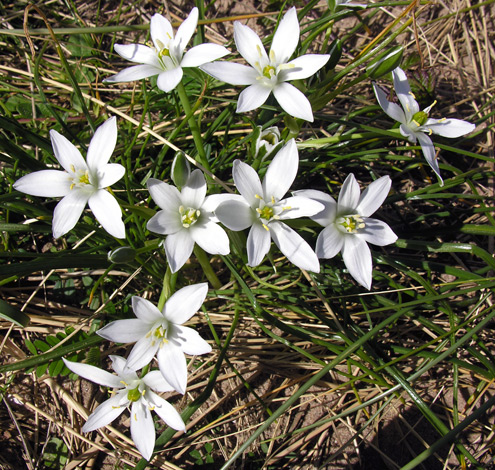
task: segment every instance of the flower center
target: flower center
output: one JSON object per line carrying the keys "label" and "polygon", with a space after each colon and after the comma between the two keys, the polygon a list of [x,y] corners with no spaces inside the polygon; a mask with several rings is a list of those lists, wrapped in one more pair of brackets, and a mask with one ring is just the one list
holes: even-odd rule
{"label": "flower center", "polygon": [[419,127],[423,126],[426,122],[428,118],[428,114],[426,112],[422,111],[419,111],[413,115],[412,121],[418,125],[418,127]]}
{"label": "flower center", "polygon": [[276,70],[273,66],[269,65],[266,65],[263,69],[263,76],[270,80],[276,75]]}
{"label": "flower center", "polygon": [[161,58],[165,56],[168,57],[170,57],[170,54],[169,49],[165,48],[163,48],[158,54],[159,57]]}
{"label": "flower center", "polygon": [[260,216],[260,218],[264,219],[268,221],[272,218],[274,217],[274,213],[273,208],[269,206],[266,206],[262,208],[264,209],[260,209],[258,208],[257,210]]}
{"label": "flower center", "polygon": [[273,146],[277,144],[278,142],[278,136],[274,133],[270,132],[261,137],[261,140],[264,141]]}
{"label": "flower center", "polygon": [[184,228],[188,228],[193,225],[197,222],[201,214],[200,210],[192,208],[185,208],[184,206],[180,206],[179,208],[179,212],[181,216],[181,221]]}
{"label": "flower center", "polygon": [[69,178],[72,182],[70,186],[70,190],[74,189],[74,187],[81,188],[82,188],[87,185],[90,185],[91,183],[89,179],[89,174],[88,170],[78,169],[77,171],[73,165],[71,165],[71,169],[73,173]]}
{"label": "flower center", "polygon": [[357,233],[358,229],[362,229],[366,227],[363,218],[358,214],[354,214],[352,215],[348,215],[341,217],[336,220],[336,224],[341,227],[343,232],[350,233]]}
{"label": "flower center", "polygon": [[273,220],[280,220],[280,214],[286,210],[290,210],[292,207],[288,206],[281,207],[272,195],[270,204],[266,204],[260,195],[255,195],[256,198],[260,200],[260,207],[256,208],[257,213],[262,222],[263,227],[268,231],[269,229],[267,224]]}
{"label": "flower center", "polygon": [[136,387],[136,388],[128,390],[127,397],[129,401],[134,402],[138,401],[141,397],[142,395],[140,391],[139,390],[139,386]]}

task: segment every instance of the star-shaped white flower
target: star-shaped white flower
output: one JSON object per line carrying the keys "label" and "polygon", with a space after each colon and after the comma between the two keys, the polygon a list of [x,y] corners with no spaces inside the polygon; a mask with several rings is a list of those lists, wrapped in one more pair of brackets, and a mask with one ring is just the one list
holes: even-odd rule
{"label": "star-shaped white flower", "polygon": [[116,118],[112,117],[97,129],[90,143],[86,161],[76,147],[63,136],[54,130],[49,131],[53,149],[56,158],[65,171],[55,170],[42,170],[26,175],[14,183],[14,189],[30,195],[44,197],[63,197],[54,210],[52,226],[53,236],[57,238],[69,232],[77,223],[87,203],[100,223],[107,232],[117,238],[125,238],[125,231],[121,209],[116,199],[105,189],[121,179],[125,172],[124,166],[117,164],[108,163],[116,144],[117,138]]}
{"label": "star-shaped white flower", "polygon": [[207,186],[203,173],[197,168],[192,173],[180,192],[176,187],[152,178],[148,180],[147,185],[151,195],[156,204],[162,209],[149,220],[147,224],[148,230],[160,234],[167,235],[164,244],[166,255],[172,272],[177,272],[185,263],[191,254],[195,243],[208,253],[225,255],[230,252],[229,239],[224,229],[219,226],[214,211],[219,203],[230,196],[226,194],[219,194],[206,197]]}
{"label": "star-shaped white flower", "polygon": [[316,253],[319,258],[331,258],[341,251],[344,262],[350,273],[357,282],[369,290],[372,282],[372,256],[367,243],[382,246],[394,243],[398,238],[386,223],[370,217],[380,206],[387,196],[391,185],[390,176],[384,176],[371,183],[361,195],[358,183],[353,174],[349,174],[343,185],[337,202],[329,195],[323,192],[315,190],[308,190],[296,191],[294,194],[311,198],[319,202],[324,206],[324,210],[310,218],[326,228],[318,236],[316,247]]}
{"label": "star-shaped white flower", "polygon": [[471,132],[475,129],[475,125],[466,121],[452,118],[433,119],[429,118],[429,114],[434,103],[423,110],[420,110],[419,106],[411,90],[406,76],[403,70],[398,67],[392,72],[395,92],[403,108],[394,103],[388,101],[385,92],[373,82],[374,91],[380,106],[388,116],[401,123],[400,128],[400,133],[412,143],[419,141],[424,155],[428,163],[437,175],[442,185],[443,184],[438,163],[435,154],[435,149],[432,141],[429,136],[433,133],[450,138],[456,138],[467,134]]}
{"label": "star-shaped white flower", "polygon": [[114,49],[123,58],[139,64],[125,69],[117,74],[105,79],[105,82],[124,82],[137,80],[158,75],[157,84],[158,88],[166,92],[173,90],[182,79],[184,67],[197,67],[208,62],[218,59],[230,53],[225,47],[210,43],[198,45],[190,49],[184,54],[185,48],[195,31],[198,21],[198,8],[193,8],[188,16],[179,27],[175,36],[170,22],[160,14],[156,14],[152,17],[150,25],[150,33],[153,45],[149,46],[136,44],[130,45],[115,44]]}
{"label": "star-shaped white flower", "polygon": [[251,267],[259,265],[269,250],[272,239],[281,251],[292,263],[300,268],[319,273],[319,262],[317,256],[305,240],[291,228],[285,224],[282,220],[294,219],[313,215],[322,210],[323,206],[319,203],[308,198],[300,196],[292,197],[285,197],[297,173],[299,159],[295,142],[292,138],[276,155],[267,170],[262,184],[254,168],[236,159],[233,165],[233,180],[242,197],[222,202],[217,208],[215,212],[220,222],[232,230],[239,231],[251,227],[247,242],[248,263]]}
{"label": "star-shaped white flower", "polygon": [[233,85],[250,85],[240,94],[237,106],[237,112],[246,112],[257,108],[263,104],[272,92],[283,110],[292,116],[312,122],[313,118],[311,104],[301,91],[287,82],[291,80],[305,79],[313,75],[329,61],[329,55],[307,54],[288,62],[295,50],[299,41],[300,31],[296,10],[293,6],[283,17],[274,36],[270,51],[267,55],[261,40],[253,30],[237,21],[234,24],[234,39],[239,52],[251,66],[222,61],[203,65],[200,68],[215,78]]}
{"label": "star-shaped white flower", "polygon": [[172,387],[168,384],[159,371],[148,372],[144,377],[139,378],[135,371],[126,366],[126,360],[119,356],[109,356],[112,360],[112,367],[117,376],[92,365],[67,361],[63,359],[66,366],[74,373],[94,383],[114,389],[110,398],[99,405],[89,417],[83,428],[83,432],[90,432],[109,424],[122,414],[126,408],[130,408],[131,417],[130,421],[131,435],[134,442],[141,455],[148,460],[151,458],[155,443],[155,429],[151,411],[155,411],[160,418],[169,426],[176,430],[185,431],[185,425],[180,415],[172,405],[155,393],[173,391]]}
{"label": "star-shaped white flower", "polygon": [[207,283],[203,283],[184,287],[172,295],[166,302],[161,312],[157,307],[147,300],[136,296],[132,297],[132,308],[137,318],[133,319],[115,320],[96,332],[99,336],[114,342],[125,343],[136,342],[127,360],[127,367],[138,370],[148,364],[156,355],[161,373],[166,380],[178,392],[184,394],[187,386],[187,366],[184,354],[199,355],[211,352],[211,346],[193,329],[181,325],[192,317],[200,308],[206,297],[208,288]]}

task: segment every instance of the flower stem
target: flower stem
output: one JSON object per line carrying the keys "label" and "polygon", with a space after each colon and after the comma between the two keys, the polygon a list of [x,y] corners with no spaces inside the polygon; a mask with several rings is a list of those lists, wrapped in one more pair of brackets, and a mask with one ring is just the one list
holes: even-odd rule
{"label": "flower stem", "polygon": [[189,127],[191,131],[198,155],[198,160],[201,165],[208,170],[210,169],[206,156],[204,148],[200,129],[194,117],[188,97],[186,91],[182,82],[180,82],[176,88],[182,106],[186,115]]}
{"label": "flower stem", "polygon": [[162,311],[165,303],[174,291],[178,273],[172,273],[169,265],[168,267],[164,276],[163,283],[162,292],[161,292],[159,301],[157,306],[160,311]]}
{"label": "flower stem", "polygon": [[203,270],[203,271],[213,288],[217,290],[221,288],[222,284],[211,267],[209,259],[204,250],[196,244],[194,247],[194,253],[200,264]]}

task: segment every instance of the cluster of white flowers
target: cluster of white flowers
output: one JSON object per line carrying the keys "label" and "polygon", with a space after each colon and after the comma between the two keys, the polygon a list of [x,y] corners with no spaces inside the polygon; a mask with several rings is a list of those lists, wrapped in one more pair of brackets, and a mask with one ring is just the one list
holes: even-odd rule
{"label": "cluster of white flowers", "polygon": [[[332,258],[340,252],[350,275],[361,285],[370,290],[372,281],[372,255],[367,243],[382,246],[396,242],[397,236],[386,223],[370,217],[383,203],[391,188],[391,179],[384,175],[371,183],[362,194],[354,175],[350,174],[344,182],[337,201],[324,192],[308,189],[287,194],[298,173],[299,157],[296,142],[292,138],[283,145],[278,128],[271,127],[259,132],[256,150],[264,159],[273,156],[262,181],[253,167],[239,160],[233,162],[232,177],[239,194],[216,194],[207,196],[207,183],[201,169],[192,171],[180,189],[163,181],[148,179],[147,186],[152,198],[161,209],[147,222],[147,230],[167,237],[163,244],[171,273],[179,271],[190,257],[196,243],[207,253],[225,255],[230,253],[229,237],[220,224],[232,231],[249,230],[246,249],[248,266],[257,267],[269,252],[272,240],[289,261],[299,268],[317,273],[320,269],[319,259]],[[128,407],[131,413],[131,435],[138,449],[147,460],[151,458],[155,441],[155,430],[151,413],[152,409],[173,429],[185,431],[185,425],[177,411],[155,392],[176,391],[184,395],[187,385],[187,363],[184,355],[202,355],[211,352],[211,346],[194,330],[183,325],[200,309],[207,295],[208,285],[204,283],[183,287],[170,297],[161,311],[147,299],[132,297],[132,307],[136,318],[115,321],[96,332],[104,338],[117,343],[135,343],[128,357],[110,356],[116,376],[91,365],[65,361],[67,367],[80,376],[114,390],[111,398],[97,407],[82,430],[88,432],[109,424]],[[249,66],[226,61],[214,62],[230,52],[221,45],[203,44],[184,51],[198,24],[198,9],[194,8],[175,34],[169,21],[159,14],[153,15],[150,26],[152,45],[114,45],[119,56],[138,63],[108,78],[107,82],[131,81],[157,75],[157,87],[168,93],[182,81],[184,67],[199,67],[214,78],[235,85],[249,85],[239,96],[237,112],[248,112],[264,104],[271,92],[286,114],[308,121],[313,121],[312,107],[305,95],[288,81],[304,79],[313,75],[327,63],[329,56],[324,54],[307,54],[291,60],[299,41],[300,32],[296,9],[292,7],[282,18],[276,31],[268,54],[256,33],[238,21],[234,22],[234,40],[238,50]],[[75,226],[87,203],[104,229],[115,238],[126,238],[120,205],[108,188],[124,175],[123,165],[108,163],[117,142],[117,121],[113,116],[99,127],[90,143],[86,161],[74,145],[53,129],[50,134],[55,156],[64,170],[44,170],[21,177],[13,186],[17,190],[34,196],[63,197],[54,210],[53,235],[60,238]],[[393,73],[395,90],[402,107],[388,101],[384,92],[373,83],[378,102],[387,115],[400,122],[400,133],[413,143],[419,140],[427,161],[440,178],[439,168],[430,134],[435,133],[448,137],[457,137],[472,131],[475,125],[456,119],[429,119],[431,106],[421,111],[411,92],[404,72],[398,67]],[[315,252],[305,239],[290,226],[289,221],[306,216],[324,227],[317,239]],[[148,371],[150,364],[156,356],[158,370]],[[338,0],[334,5],[364,6]],[[139,377],[137,371],[145,368]]]}

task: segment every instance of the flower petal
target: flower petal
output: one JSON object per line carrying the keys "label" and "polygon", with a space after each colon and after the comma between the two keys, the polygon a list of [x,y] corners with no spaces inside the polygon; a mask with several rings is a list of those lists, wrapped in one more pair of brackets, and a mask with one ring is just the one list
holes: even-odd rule
{"label": "flower petal", "polygon": [[100,125],[97,129],[89,145],[87,156],[87,164],[91,172],[96,172],[101,169],[102,170],[108,162],[115,148],[117,140],[117,124],[115,116],[113,116]]}
{"label": "flower petal", "polygon": [[360,189],[358,184],[353,174],[349,174],[344,182],[339,194],[338,203],[338,215],[350,215],[356,212],[356,208],[359,202],[360,196]]}
{"label": "flower petal", "polygon": [[108,187],[112,185],[123,177],[125,173],[125,169],[121,164],[110,163],[105,165],[103,172],[100,176],[98,183],[99,183],[99,189]]}
{"label": "flower petal", "polygon": [[273,62],[272,55],[275,58],[274,63],[278,65],[287,62],[294,52],[298,43],[300,35],[300,31],[299,22],[297,16],[296,8],[292,6],[286,13],[280,22],[274,35],[269,55]]}
{"label": "flower petal", "polygon": [[151,325],[141,319],[135,318],[131,319],[125,319],[113,321],[95,332],[100,336],[110,341],[118,343],[132,343],[137,341],[143,337],[149,332]]}
{"label": "flower petal", "polygon": [[255,69],[259,68],[262,69],[269,61],[264,47],[259,37],[251,28],[246,25],[244,25],[238,21],[234,21],[234,40],[238,51],[249,64]]}
{"label": "flower petal", "polygon": [[141,454],[146,460],[150,460],[153,453],[156,437],[153,419],[152,420],[150,409],[140,400],[137,401],[132,403],[131,412],[131,436],[137,448]]}
{"label": "flower petal", "polygon": [[[220,194],[213,194],[206,197],[201,207],[201,211],[204,211],[208,213],[214,213],[219,205],[224,202],[231,201],[239,201],[245,203],[244,198],[240,195],[228,193],[224,193]],[[209,218],[214,221],[219,221],[213,215]]]}
{"label": "flower petal", "polygon": [[16,190],[33,196],[48,197],[61,197],[65,196],[70,192],[70,188],[72,184],[72,179],[68,173],[64,171],[54,170],[41,170],[25,175],[15,182],[13,186]]}
{"label": "flower petal", "polygon": [[194,241],[186,228],[181,231],[168,235],[165,241],[164,246],[166,254],[172,273],[177,272],[185,263],[191,255],[194,245]]}
{"label": "flower petal", "polygon": [[109,424],[119,416],[120,416],[127,407],[120,405],[123,395],[128,392],[123,391],[122,392],[112,396],[111,398],[105,401],[98,406],[89,417],[82,429],[83,432],[90,432],[100,428]]}
{"label": "flower petal", "polygon": [[263,190],[264,200],[269,201],[273,196],[277,201],[283,198],[288,191],[294,180],[297,174],[299,159],[297,148],[294,139],[291,139],[275,156],[269,166],[262,184]]}
{"label": "flower petal", "polygon": [[115,44],[114,49],[121,57],[127,60],[141,64],[151,65],[157,68],[160,68],[157,53],[154,49],[145,45],[135,44],[121,45],[123,44]]}
{"label": "flower petal", "polygon": [[298,234],[284,223],[276,222],[272,222],[270,225],[270,229],[273,240],[283,254],[296,266],[302,269],[318,273],[320,269],[318,258],[313,250],[305,240]]}
{"label": "flower petal", "polygon": [[177,232],[184,229],[181,221],[180,214],[177,208],[172,208],[161,210],[150,219],[148,220],[147,225],[147,229],[155,233],[165,235],[169,235]]}
{"label": "flower petal", "polygon": [[173,387],[167,382],[159,370],[155,370],[147,373],[142,379],[145,384],[151,389],[161,393],[165,392],[174,391]]}
{"label": "flower petal", "polygon": [[263,260],[263,259],[270,249],[271,239],[269,230],[265,229],[264,226],[257,222],[253,224],[250,230],[247,241],[248,265],[252,267],[258,266]]}
{"label": "flower petal", "polygon": [[154,14],[150,22],[150,34],[155,48],[159,53],[164,47],[169,49],[169,42],[173,39],[174,35],[172,26],[168,19],[163,16],[159,14]]}
{"label": "flower petal", "polygon": [[391,183],[391,178],[388,175],[381,177],[369,184],[367,188],[363,192],[360,197],[359,202],[356,208],[357,213],[364,217],[368,217],[374,213],[380,207],[390,191]]}
{"label": "flower petal", "polygon": [[308,78],[312,76],[328,62],[330,55],[324,54],[306,54],[295,59],[289,62],[289,65],[294,67],[293,68],[289,68],[283,71],[283,81],[289,81]]}
{"label": "flower petal", "polygon": [[182,58],[185,48],[189,42],[196,29],[199,17],[198,8],[194,7],[191,11],[186,19],[182,22],[177,31],[174,41],[174,48],[176,51],[178,58]]}
{"label": "flower petal", "polygon": [[[150,363],[159,349],[159,347],[163,344],[161,339],[155,339],[152,335],[148,336],[143,335],[136,343],[133,347],[127,359],[126,367],[134,370],[138,370],[144,367]],[[153,330],[148,329],[147,333],[151,333]]]}
{"label": "flower petal", "polygon": [[334,223],[332,223],[325,227],[320,233],[317,239],[316,246],[316,253],[319,258],[329,259],[334,257],[336,254],[340,252],[342,248],[344,243],[344,239],[345,235],[336,227]]}
{"label": "flower petal", "polygon": [[452,138],[456,138],[468,134],[474,130],[476,125],[463,120],[449,118],[447,119],[428,119],[425,125],[430,130],[434,133],[440,135],[444,137]]}
{"label": "flower petal", "polygon": [[283,212],[279,214],[280,219],[283,220],[294,219],[302,217],[309,217],[314,215],[320,213],[324,208],[323,204],[313,199],[301,196],[294,196],[283,200],[284,205],[286,208]]}
{"label": "flower petal", "polygon": [[122,388],[123,386],[119,377],[97,367],[87,364],[69,361],[64,358],[61,358],[69,370],[87,380],[100,385],[112,388]]}
{"label": "flower petal", "polygon": [[386,223],[380,220],[371,218],[364,218],[365,228],[359,231],[360,232],[356,235],[362,238],[367,242],[379,246],[383,246],[395,243],[398,237]]}
{"label": "flower petal", "polygon": [[146,324],[151,325],[162,318],[162,315],[158,308],[151,302],[146,299],[142,298],[138,296],[133,296],[131,301],[132,303],[132,309],[137,318],[141,321]]}
{"label": "flower petal", "polygon": [[137,65],[125,68],[120,72],[109,77],[104,79],[104,82],[108,83],[112,83],[125,82],[139,80],[160,74],[162,72],[161,68],[151,65],[143,64],[145,65]]}
{"label": "flower petal", "polygon": [[154,393],[150,391],[149,393],[148,391],[150,402],[155,406],[154,410],[161,419],[170,427],[178,431],[186,431],[185,425],[180,415],[172,405],[162,398]]}
{"label": "flower petal", "polygon": [[336,217],[337,211],[337,204],[333,198],[329,195],[321,191],[308,189],[310,190],[301,190],[293,192],[294,196],[300,196],[309,198],[314,200],[318,202],[324,206],[324,209],[314,215],[310,216],[311,219],[324,227],[334,222]]}
{"label": "flower petal", "polygon": [[191,328],[179,325],[174,325],[173,328],[174,332],[174,336],[173,340],[178,342],[183,352],[190,355],[201,355],[206,354],[211,352],[212,350],[211,346],[201,337],[197,331]]}
{"label": "flower petal", "polygon": [[187,386],[187,363],[184,354],[180,348],[169,343],[158,350],[157,358],[158,360],[160,371],[168,383],[179,393],[184,394]]}
{"label": "flower petal", "polygon": [[200,209],[204,201],[207,189],[206,181],[202,171],[196,168],[191,174],[187,182],[181,190],[181,203],[185,208]]}
{"label": "flower petal", "polygon": [[254,83],[242,91],[239,96],[237,106],[236,112],[240,113],[243,112],[247,112],[256,109],[265,103],[271,91],[272,90],[268,87],[259,83]]}
{"label": "flower petal", "polygon": [[221,223],[231,230],[236,231],[244,230],[253,224],[253,215],[251,207],[243,200],[233,200],[221,203],[216,210],[215,213]]}
{"label": "flower petal", "polygon": [[387,115],[396,121],[402,123],[406,123],[406,117],[403,111],[400,106],[395,103],[389,102],[385,93],[380,87],[373,83],[373,88],[378,102],[380,106]]}
{"label": "flower petal", "polygon": [[361,285],[370,291],[372,280],[372,258],[370,250],[366,242],[362,238],[348,234],[345,239],[342,254],[344,262],[352,277]]}
{"label": "flower petal", "polygon": [[415,114],[420,110],[419,106],[412,93],[405,72],[400,68],[398,67],[392,72],[394,84],[394,88],[398,98],[402,105],[404,109],[406,117],[406,121],[409,122],[414,114]]}
{"label": "flower petal", "polygon": [[52,229],[54,238],[58,238],[71,230],[77,223],[86,205],[91,194],[81,190],[74,189],[59,202],[55,208],[52,223]]}
{"label": "flower petal", "polygon": [[284,82],[276,85],[276,87],[272,90],[277,101],[285,112],[292,116],[310,122],[314,121],[311,105],[309,101],[303,93],[291,84]]}
{"label": "flower petal", "polygon": [[122,211],[117,201],[114,196],[104,189],[100,189],[89,198],[88,203],[97,220],[108,233],[113,236],[121,239],[125,238],[125,227],[122,218]]}
{"label": "flower petal", "polygon": [[440,171],[438,161],[436,157],[435,149],[432,141],[430,137],[425,134],[419,131],[416,135],[418,140],[420,144],[424,155],[427,162],[436,174],[440,181],[440,185],[443,186],[443,180],[440,175]]}
{"label": "flower petal", "polygon": [[204,223],[197,223],[190,227],[190,232],[193,239],[206,253],[226,255],[230,253],[230,248],[229,239],[224,229],[219,226],[218,224],[211,221]]}
{"label": "flower petal", "polygon": [[223,61],[218,61],[220,62],[206,63],[199,67],[205,72],[220,81],[233,85],[250,85],[256,82],[259,75],[257,71],[251,67],[241,64]]}
{"label": "flower petal", "polygon": [[120,356],[114,355],[110,355],[109,357],[112,361],[112,368],[121,379],[121,383],[123,386],[122,380],[123,378],[126,383],[130,383],[131,381],[138,380],[138,377],[136,371],[127,367],[127,359]]}
{"label": "flower petal", "polygon": [[176,67],[176,68],[164,71],[159,74],[157,81],[157,85],[159,89],[165,92],[169,92],[174,89],[175,89],[181,80],[183,75],[182,67]]}
{"label": "flower petal", "polygon": [[160,208],[165,210],[171,207],[178,209],[181,204],[181,200],[180,193],[176,187],[163,182],[157,179],[151,178],[147,182],[147,187],[154,201]]}
{"label": "flower petal", "polygon": [[183,287],[172,295],[166,302],[163,310],[163,314],[167,320],[175,324],[180,325],[189,320],[201,307],[206,297],[208,289],[208,283],[200,283]]}
{"label": "flower petal", "polygon": [[52,145],[55,156],[58,161],[65,170],[70,173],[74,173],[74,169],[87,169],[87,165],[78,149],[67,139],[56,131],[51,129],[50,136]]}
{"label": "flower petal", "polygon": [[257,207],[259,202],[258,198],[263,195],[263,189],[258,175],[252,167],[239,160],[235,160],[233,164],[233,168],[232,172],[235,185],[238,190],[251,207]]}
{"label": "flower petal", "polygon": [[223,57],[231,52],[223,46],[210,43],[205,44],[201,44],[190,49],[186,52],[180,63],[181,67],[198,67],[201,65],[217,60],[222,57]]}

